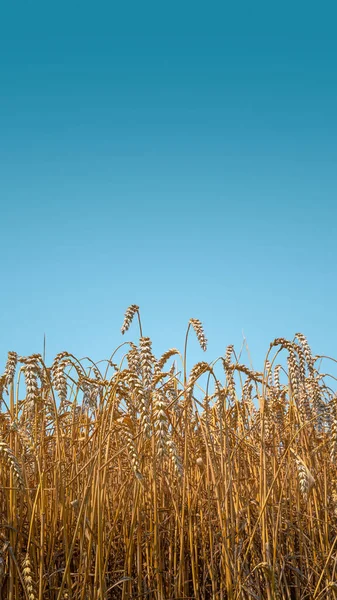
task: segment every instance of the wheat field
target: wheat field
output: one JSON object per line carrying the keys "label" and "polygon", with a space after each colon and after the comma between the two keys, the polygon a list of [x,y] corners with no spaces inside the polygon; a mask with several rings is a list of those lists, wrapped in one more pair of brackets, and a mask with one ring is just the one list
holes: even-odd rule
{"label": "wheat field", "polygon": [[200,361],[187,371],[188,342],[195,335],[203,351],[208,347],[202,324],[197,318],[189,320],[183,351],[171,349],[158,358],[153,355],[151,339],[143,335],[139,306],[131,305],[127,310],[121,332],[139,331],[138,344],[124,340],[122,361],[115,363],[116,351],[106,362],[96,363],[61,351],[48,368],[40,354],[21,356],[9,351],[4,373],[0,379],[0,600],[27,600],[180,599],[221,600],[258,599],[312,600],[337,598],[337,490],[336,467],[337,439],[337,397],[333,388],[334,378],[319,371],[320,357],[314,356],[304,335],[298,332],[292,341],[280,337],[272,341],[259,372],[242,363],[233,346],[228,346],[224,356],[210,364]]}

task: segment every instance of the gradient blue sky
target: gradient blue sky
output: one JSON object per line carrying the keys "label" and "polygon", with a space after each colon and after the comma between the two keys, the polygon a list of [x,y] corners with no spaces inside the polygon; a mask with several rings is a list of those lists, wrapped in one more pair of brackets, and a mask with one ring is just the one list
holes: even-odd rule
{"label": "gradient blue sky", "polygon": [[[107,357],[124,338],[119,334],[125,310],[132,302],[140,305],[145,335],[152,337],[156,354],[176,345],[182,350],[188,318],[197,317],[203,321],[210,346],[205,356],[191,337],[190,361],[216,359],[231,342],[239,349],[244,330],[256,368],[260,368],[270,341],[279,335],[291,338],[298,330],[306,334],[315,353],[337,354],[336,296],[337,74],[336,8],[334,3],[286,2],[196,3],[6,2],[0,10],[0,175],[1,226],[0,367],[5,364],[8,349],[24,354],[42,351],[44,331],[47,338],[47,363],[62,349],[97,360]],[[128,337],[136,341],[137,329],[133,326]]]}

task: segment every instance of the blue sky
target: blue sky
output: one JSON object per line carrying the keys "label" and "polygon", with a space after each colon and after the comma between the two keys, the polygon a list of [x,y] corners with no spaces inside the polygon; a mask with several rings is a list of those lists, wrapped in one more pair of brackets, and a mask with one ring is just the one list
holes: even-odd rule
{"label": "blue sky", "polygon": [[[297,330],[306,334],[315,354],[336,354],[336,296],[337,84],[335,14],[333,3],[184,3],[28,3],[19,2],[3,5],[0,28],[0,191],[1,213],[0,260],[2,279],[0,302],[0,367],[5,364],[8,349],[24,354],[42,351],[43,335],[47,337],[47,363],[62,349],[97,360],[106,358],[124,338],[119,334],[125,310],[132,302],[140,305],[145,335],[152,337],[156,354],[176,345],[182,350],[188,318],[197,316],[204,324],[210,347],[205,356],[191,337],[189,361],[216,359],[231,342],[239,349],[244,331],[256,369],[260,368],[271,339],[281,336],[292,338]],[[137,329],[133,326],[128,337],[136,341]]]}

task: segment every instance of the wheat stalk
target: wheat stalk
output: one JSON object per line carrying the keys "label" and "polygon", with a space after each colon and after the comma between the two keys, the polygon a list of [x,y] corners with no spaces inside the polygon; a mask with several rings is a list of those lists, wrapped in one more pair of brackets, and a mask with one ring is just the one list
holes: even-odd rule
{"label": "wheat stalk", "polygon": [[33,572],[30,559],[28,552],[24,559],[22,567],[23,567],[23,578],[25,585],[27,594],[29,600],[37,600],[35,585],[33,578]]}
{"label": "wheat stalk", "polygon": [[24,482],[21,468],[17,459],[10,447],[2,440],[0,440],[0,461],[7,465],[9,469],[12,468],[13,474],[16,480],[19,489],[24,490]]}
{"label": "wheat stalk", "polygon": [[8,387],[12,384],[15,374],[15,372],[18,360],[18,355],[17,353],[13,351],[9,351],[4,373],[5,379],[5,387],[8,392]]}
{"label": "wheat stalk", "polygon": [[189,322],[192,326],[195,332],[200,345],[203,351],[207,351],[207,339],[206,339],[204,331],[203,326],[200,320],[195,318],[191,318]]}
{"label": "wheat stalk", "polygon": [[127,310],[126,311],[124,321],[121,329],[121,333],[124,335],[129,328],[131,324],[135,314],[139,311],[139,306],[134,304],[130,306],[129,306]]}

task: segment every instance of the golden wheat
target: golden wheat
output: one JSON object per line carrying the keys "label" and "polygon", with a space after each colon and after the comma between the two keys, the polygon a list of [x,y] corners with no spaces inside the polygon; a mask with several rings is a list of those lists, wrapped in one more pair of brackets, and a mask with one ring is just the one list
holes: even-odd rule
{"label": "golden wheat", "polygon": [[204,352],[207,350],[207,339],[206,339],[204,331],[203,326],[200,320],[195,318],[191,318],[190,320],[190,324],[191,324],[195,332],[200,345]]}
{"label": "golden wheat", "polygon": [[33,573],[30,559],[29,554],[26,554],[25,558],[22,565],[23,577],[28,597],[29,600],[35,600],[37,599],[34,580],[33,579]]}
{"label": "golden wheat", "polygon": [[[330,388],[334,379],[320,372],[305,335],[297,333],[293,341],[278,337],[270,344],[262,370],[253,370],[238,359],[233,346],[228,345],[223,357],[210,364],[200,361],[187,371],[186,346],[183,354],[173,347],[157,358],[153,355],[151,339],[142,334],[138,305],[131,305],[126,312],[121,332],[125,334],[137,313],[140,327],[139,339],[128,343],[119,366],[110,359],[105,373],[89,359],[79,361],[67,352],[60,352],[48,368],[37,353],[23,358],[11,351],[0,381],[4,402],[0,417],[0,563],[0,598],[11,600],[131,600],[143,598],[150,600],[252,600],[317,600],[336,599],[337,479],[337,424],[336,392]],[[200,320],[191,318],[187,331],[193,327],[203,351],[208,345]],[[174,356],[172,367],[166,364]]]}
{"label": "golden wheat", "polygon": [[12,469],[15,478],[18,486],[20,489],[24,489],[24,482],[21,468],[19,464],[18,460],[11,449],[6,442],[0,439],[0,460],[3,464],[7,465],[9,469]]}
{"label": "golden wheat", "polygon": [[139,306],[133,304],[126,310],[124,321],[121,329],[121,333],[124,334],[129,328],[131,324],[135,314],[139,311]]}

